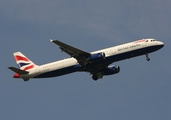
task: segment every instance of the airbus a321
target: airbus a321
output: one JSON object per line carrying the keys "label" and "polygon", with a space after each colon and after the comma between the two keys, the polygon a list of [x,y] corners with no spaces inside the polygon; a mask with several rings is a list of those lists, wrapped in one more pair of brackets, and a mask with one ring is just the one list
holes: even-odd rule
{"label": "airbus a321", "polygon": [[49,40],[53,43],[54,43],[59,46],[59,48],[64,52],[66,53],[71,57],[66,59],[42,65],[37,65],[34,63],[28,58],[20,52],[17,52],[13,53],[17,64],[19,68],[12,67],[8,67],[8,68],[16,73],[13,77],[16,78],[21,78],[25,81],[27,81],[31,78],[46,78],[59,76],[75,72],[88,72],[92,75],[92,79],[96,81],[97,80],[103,77],[103,76],[116,74],[120,72],[120,67],[117,65],[109,65],[115,62],[130,58],[135,57],[142,55],[146,55],[146,60],[149,61],[150,59],[148,55],[151,53],[156,51],[160,49],[164,46],[164,43],[155,39],[149,38],[147,39],[143,39],[120,45],[108,48],[96,51],[90,53],[74,47],[58,40]]}

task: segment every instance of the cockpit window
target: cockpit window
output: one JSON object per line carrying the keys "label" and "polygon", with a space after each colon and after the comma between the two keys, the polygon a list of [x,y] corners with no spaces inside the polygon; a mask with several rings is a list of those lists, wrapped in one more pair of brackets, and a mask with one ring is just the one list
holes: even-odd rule
{"label": "cockpit window", "polygon": [[156,41],[155,39],[152,39],[151,42]]}

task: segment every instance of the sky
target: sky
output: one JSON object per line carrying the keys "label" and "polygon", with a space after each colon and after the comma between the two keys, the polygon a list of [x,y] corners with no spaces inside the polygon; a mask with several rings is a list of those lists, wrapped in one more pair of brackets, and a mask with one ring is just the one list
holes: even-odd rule
{"label": "sky", "polygon": [[[123,0],[60,0],[28,0],[1,0],[0,9],[0,35],[1,41],[0,48],[1,60],[2,60],[0,69],[1,73],[0,86],[0,119],[3,120],[44,120],[51,119],[66,120],[70,119],[79,120],[85,120],[89,119],[94,120],[154,120],[171,120],[171,69],[170,65],[171,57],[170,50],[171,40],[171,15],[170,17],[171,6],[170,8],[171,0],[131,0],[127,1]],[[119,74],[104,77],[96,82],[91,79],[91,75],[87,73],[81,72],[74,73],[63,76],[45,79],[30,79],[27,83],[20,79],[15,79],[11,77],[15,74],[6,67],[12,66],[17,67],[16,63],[13,56],[14,52],[20,51],[37,64],[40,65],[70,57],[65,53],[61,52],[58,46],[49,42],[49,39],[57,39],[83,50],[89,52],[137,40],[144,38],[154,38],[165,43],[165,47],[156,52],[149,54],[151,61],[147,62],[145,56],[138,57],[113,63],[120,66],[121,70]]]}

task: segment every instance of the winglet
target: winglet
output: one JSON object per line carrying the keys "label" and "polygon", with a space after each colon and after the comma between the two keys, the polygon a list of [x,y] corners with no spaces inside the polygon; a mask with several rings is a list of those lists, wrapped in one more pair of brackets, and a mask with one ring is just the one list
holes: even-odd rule
{"label": "winglet", "polygon": [[50,39],[49,38],[50,42],[54,42],[52,41],[54,40]]}

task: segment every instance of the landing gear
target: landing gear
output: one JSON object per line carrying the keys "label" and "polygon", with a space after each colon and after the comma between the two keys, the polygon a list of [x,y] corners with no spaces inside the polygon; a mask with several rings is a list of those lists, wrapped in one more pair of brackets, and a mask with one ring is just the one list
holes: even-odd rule
{"label": "landing gear", "polygon": [[103,72],[99,71],[94,71],[96,72],[92,73],[92,78],[94,81],[98,81],[97,80],[102,78],[103,76]]}
{"label": "landing gear", "polygon": [[146,60],[149,61],[150,61],[150,57],[149,59],[148,54],[146,54]]}
{"label": "landing gear", "polygon": [[96,81],[98,80],[98,77],[95,75],[94,76],[93,74],[92,79]]}

